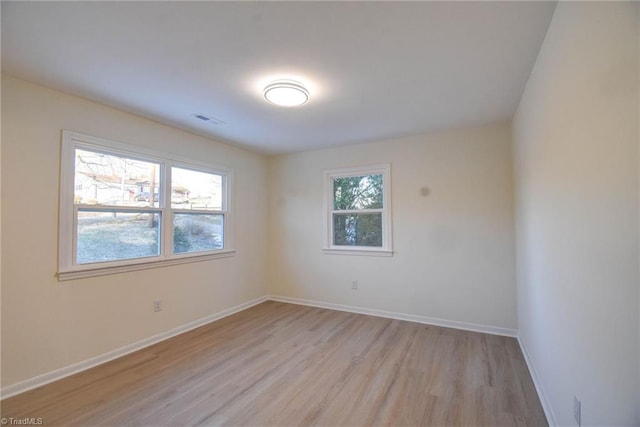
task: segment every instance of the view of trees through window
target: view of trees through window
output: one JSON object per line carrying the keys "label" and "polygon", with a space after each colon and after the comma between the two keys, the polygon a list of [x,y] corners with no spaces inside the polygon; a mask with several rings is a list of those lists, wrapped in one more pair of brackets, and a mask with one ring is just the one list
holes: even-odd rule
{"label": "view of trees through window", "polygon": [[85,205],[134,206],[145,206],[158,207],[158,195],[160,164],[152,162],[137,160],[115,155],[79,149],[76,149],[74,203]]}
{"label": "view of trees through window", "polygon": [[173,228],[173,254],[181,254],[221,249],[224,245],[224,214],[212,212],[222,212],[223,179],[221,175],[177,167],[171,167],[171,186],[170,201],[161,202],[166,186],[161,175],[162,163],[136,159],[121,155],[77,148],[75,152],[74,201],[76,207],[76,264],[85,264],[157,256],[161,253],[163,210],[168,204],[173,210],[173,224],[167,225]]}
{"label": "view of trees through window", "polygon": [[[155,256],[160,255],[160,217],[158,195],[160,176],[160,164],[117,155],[81,149],[75,149],[74,204],[78,206],[76,217],[76,263],[83,264]],[[144,208],[152,208],[150,212]]]}
{"label": "view of trees through window", "polygon": [[339,177],[333,178],[333,244],[340,246],[363,246],[382,247],[383,174],[373,174],[371,175]]}
{"label": "view of trees through window", "polygon": [[223,184],[221,175],[198,171],[177,167],[171,167],[171,174],[172,187],[171,196],[171,205],[174,209],[173,222],[173,253],[180,254],[219,249],[223,247],[224,216],[220,214],[210,214],[205,211],[222,211],[222,192]]}

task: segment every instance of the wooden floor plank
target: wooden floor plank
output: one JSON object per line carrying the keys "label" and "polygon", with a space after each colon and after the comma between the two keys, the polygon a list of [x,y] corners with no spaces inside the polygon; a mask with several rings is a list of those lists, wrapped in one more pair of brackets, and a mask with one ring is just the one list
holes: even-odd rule
{"label": "wooden floor plank", "polygon": [[44,425],[111,426],[199,426],[212,425],[353,426],[386,425],[411,426],[546,426],[546,420],[516,339],[356,314],[269,301],[259,305],[97,367],[5,400],[1,402],[2,416],[18,419],[28,417],[43,418]]}

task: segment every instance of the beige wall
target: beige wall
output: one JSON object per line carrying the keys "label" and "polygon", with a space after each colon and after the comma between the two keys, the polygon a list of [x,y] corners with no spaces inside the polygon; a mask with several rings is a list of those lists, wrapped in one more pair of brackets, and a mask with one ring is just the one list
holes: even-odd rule
{"label": "beige wall", "polygon": [[581,3],[559,2],[513,123],[516,187],[518,309],[521,340],[527,348],[556,422],[561,425],[573,425],[573,399],[576,395],[582,402],[583,425],[638,425],[639,370],[638,181],[638,3]]}
{"label": "beige wall", "polygon": [[[511,147],[509,126],[505,124],[289,155],[270,157],[270,217],[269,222],[270,256],[270,293],[278,295],[504,328],[516,329],[516,309]],[[323,253],[323,170],[391,162],[394,256],[390,257],[327,255]],[[350,290],[353,280],[359,280],[359,291]],[[419,191],[427,186],[431,193],[424,198]]]}
{"label": "beige wall", "polygon": [[[266,294],[266,215],[255,214],[266,211],[266,160],[263,156],[225,145],[98,104],[9,77],[2,77],[2,385],[6,386],[76,363],[213,314]],[[58,283],[54,276],[57,267],[58,189],[61,129],[67,129],[129,144],[152,148],[233,168],[235,172],[234,198],[236,227],[236,257]],[[152,301],[162,299],[164,311],[153,314]]]}
{"label": "beige wall", "polygon": [[[510,329],[516,329],[513,218],[509,129],[507,124],[322,151],[270,158],[234,148],[92,102],[3,75],[2,86],[2,253],[2,349],[3,387],[83,361],[269,293]],[[164,151],[235,168],[236,257],[59,283],[54,276],[57,264],[58,184],[61,128]],[[391,258],[330,256],[322,254],[322,169],[384,162],[392,162],[395,255]],[[152,313],[152,300],[163,299],[163,312]],[[350,290],[352,280],[359,280],[360,290]],[[431,189],[427,198],[420,194],[421,187]],[[267,186],[267,163],[269,167],[270,190]],[[267,210],[267,193],[272,203]]]}

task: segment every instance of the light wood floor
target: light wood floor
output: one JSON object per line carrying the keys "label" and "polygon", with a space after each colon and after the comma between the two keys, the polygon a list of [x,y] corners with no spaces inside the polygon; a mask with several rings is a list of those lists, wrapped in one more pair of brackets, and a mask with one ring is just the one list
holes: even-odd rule
{"label": "light wood floor", "polygon": [[2,417],[41,417],[46,425],[111,425],[115,426],[212,425],[362,426],[377,425],[435,426],[474,425],[495,426],[548,425],[516,339],[368,316],[274,302],[266,302],[252,308],[92,369],[2,401]]}

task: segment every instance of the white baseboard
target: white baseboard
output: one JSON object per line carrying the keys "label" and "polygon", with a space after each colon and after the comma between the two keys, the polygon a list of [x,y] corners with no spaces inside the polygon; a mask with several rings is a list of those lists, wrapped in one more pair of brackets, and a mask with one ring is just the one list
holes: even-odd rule
{"label": "white baseboard", "polygon": [[29,379],[21,382],[4,387],[0,391],[0,396],[4,399],[44,385],[102,364],[125,355],[139,350],[178,335],[236,313],[268,300],[266,295],[219,312],[191,322],[170,330],[91,358]]}
{"label": "white baseboard", "polygon": [[426,324],[470,331],[512,337],[517,337],[517,330],[513,329],[469,323],[429,317],[418,315],[407,314],[347,305],[324,302],[276,295],[269,295],[268,299],[275,301],[316,307],[369,315]]}
{"label": "white baseboard", "polygon": [[545,392],[532,360],[526,346],[521,338],[520,334],[518,334],[517,339],[519,344],[532,379],[549,425],[551,427],[558,426],[548,398]]}
{"label": "white baseboard", "polygon": [[257,298],[206,317],[193,321],[181,326],[86,360],[29,379],[0,389],[0,396],[4,399],[83,371],[144,348],[249,308],[268,300],[342,311],[445,327],[504,336],[517,337],[549,423],[554,427],[555,421],[547,400],[526,350],[519,338],[516,330],[512,329],[429,317],[333,303],[274,295],[270,295]]}

